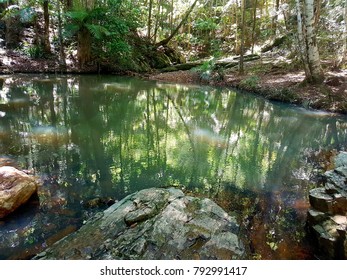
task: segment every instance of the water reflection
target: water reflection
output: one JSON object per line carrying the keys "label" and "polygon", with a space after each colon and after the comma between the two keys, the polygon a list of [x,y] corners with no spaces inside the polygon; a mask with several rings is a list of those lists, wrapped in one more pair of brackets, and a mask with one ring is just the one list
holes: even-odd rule
{"label": "water reflection", "polygon": [[[242,221],[252,220],[254,230],[264,231],[265,238],[259,241],[253,236],[253,246],[261,241],[267,252],[251,248],[251,253],[258,254],[263,258],[283,258],[275,253],[280,246],[284,247],[285,232],[291,230],[297,231],[304,219],[299,217],[305,211],[307,187],[303,182],[310,177],[311,169],[303,159],[303,154],[310,150],[337,148],[346,143],[347,127],[346,119],[319,112],[314,112],[274,103],[226,89],[165,84],[124,77],[102,76],[63,76],[59,77],[23,76],[3,77],[0,101],[5,107],[0,110],[7,113],[0,118],[0,154],[13,156],[24,169],[32,169],[41,176],[44,184],[39,191],[39,210],[30,223],[30,230],[26,230],[19,224],[16,230],[6,228],[9,219],[0,222],[0,258],[27,256],[47,245],[47,240],[55,240],[80,225],[91,214],[82,206],[95,197],[111,197],[119,200],[128,193],[147,187],[172,185],[185,186],[187,192],[209,196],[220,203],[226,210],[239,212]],[[13,239],[15,230],[16,242],[8,241]],[[20,250],[28,252],[18,256]],[[260,229],[260,225],[272,225]],[[9,106],[3,104],[18,104]]]}
{"label": "water reflection", "polygon": [[39,126],[37,127],[33,127],[31,133],[29,134],[23,134],[28,137],[29,137],[31,142],[36,142],[40,145],[49,146],[47,145],[52,145],[57,147],[65,144],[69,142],[69,138],[68,131],[65,127],[43,126]]}

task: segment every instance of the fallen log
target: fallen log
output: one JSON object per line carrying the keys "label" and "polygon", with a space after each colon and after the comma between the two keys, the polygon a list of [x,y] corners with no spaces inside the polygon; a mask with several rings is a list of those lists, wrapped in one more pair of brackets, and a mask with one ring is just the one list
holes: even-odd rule
{"label": "fallen log", "polygon": [[[203,60],[205,61],[190,62],[181,64],[174,65],[167,67],[164,68],[159,71],[163,72],[168,72],[190,70],[196,67],[202,66],[203,64],[207,62],[207,60]],[[224,60],[216,61],[213,68],[217,68],[221,67],[226,68],[231,68],[238,65],[240,57],[238,56],[236,57],[231,58],[233,59],[228,59]],[[250,54],[252,55],[248,55],[244,56],[244,62],[252,61],[255,60],[260,59],[260,55]]]}

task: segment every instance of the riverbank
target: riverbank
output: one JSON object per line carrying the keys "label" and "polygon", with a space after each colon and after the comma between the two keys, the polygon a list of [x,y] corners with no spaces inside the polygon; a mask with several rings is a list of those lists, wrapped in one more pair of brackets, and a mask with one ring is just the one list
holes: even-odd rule
{"label": "riverbank", "polygon": [[[240,76],[237,72],[237,69],[224,69],[222,74],[217,71],[209,73],[208,77],[197,69],[166,72],[155,71],[151,73],[141,74],[135,74],[153,80],[178,83],[198,84],[227,87],[231,87],[252,92],[262,96],[267,99],[289,103],[296,104],[302,107],[322,110],[334,113],[347,114],[347,70],[332,70],[332,67],[327,63],[325,66],[325,79],[323,83],[314,85],[305,83],[305,75],[303,71],[287,66],[291,64],[280,64],[276,63],[278,58],[259,59],[261,60],[247,62],[245,74]],[[134,73],[115,69],[101,69],[97,63],[91,63],[80,69],[76,61],[72,57],[67,59],[66,68],[62,71],[57,58],[43,59],[33,59],[20,53],[13,51],[9,51],[0,53],[0,74],[25,73],[70,73],[75,74],[98,73],[134,75]]]}
{"label": "riverbank", "polygon": [[185,71],[179,71],[163,73],[158,73],[150,76],[150,79],[155,80],[179,83],[207,84],[215,86],[232,87],[252,92],[262,96],[270,100],[285,102],[299,105],[308,108],[323,110],[334,113],[347,114],[347,70],[333,71],[330,70],[325,72],[326,76],[324,83],[314,85],[305,83],[305,75],[303,71],[297,70],[292,70],[287,72],[283,69],[275,69],[261,73],[255,74],[251,72],[243,75],[239,75],[233,72],[225,73],[222,80],[214,79],[202,79],[198,72],[189,70]]}

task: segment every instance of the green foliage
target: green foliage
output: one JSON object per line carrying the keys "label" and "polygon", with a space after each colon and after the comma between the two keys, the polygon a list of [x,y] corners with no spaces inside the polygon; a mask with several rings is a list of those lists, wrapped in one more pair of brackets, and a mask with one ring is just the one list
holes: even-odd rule
{"label": "green foliage", "polygon": [[[148,25],[150,25],[151,42],[157,42],[168,37],[182,19],[189,8],[189,1],[153,1],[151,13],[148,8],[148,1],[113,0],[103,1],[73,1],[73,10],[66,6],[66,2],[60,2],[61,14],[57,10],[57,1],[49,1],[49,15],[51,23],[58,23],[58,14],[61,15],[63,26],[64,47],[67,49],[72,46],[81,46],[77,35],[82,33],[81,30],[88,30],[88,43],[92,52],[90,59],[112,61],[117,63],[125,57],[142,56],[139,52],[134,50],[139,48],[139,41],[132,38],[136,35],[139,39],[146,37]],[[195,7],[178,33],[170,42],[184,53],[188,59],[195,60],[212,56],[240,53],[241,17],[240,1],[204,1]],[[275,42],[269,46],[284,55],[290,52],[296,55],[296,41],[297,23],[294,2],[281,3],[278,10],[273,9],[269,12],[269,7],[262,2],[246,1],[245,25],[245,50],[257,51],[267,42]],[[322,57],[337,61],[341,57],[343,50],[345,21],[344,16],[344,1],[334,1],[330,3],[323,3],[320,11],[321,15],[317,23],[319,51]],[[1,16],[4,19],[16,16],[22,25],[33,27],[37,20],[41,21],[36,23],[42,26],[42,17],[38,16],[37,11],[42,8],[43,0],[12,1],[0,0],[3,9]],[[200,71],[203,79],[210,77],[210,70],[214,71],[212,63]],[[40,56],[38,50],[33,49],[27,52],[34,56]],[[52,50],[57,52],[59,44],[55,45]],[[259,67],[259,73],[251,73],[257,76],[263,69]],[[18,5],[9,5],[14,2]],[[54,34],[58,34],[55,29]]]}
{"label": "green foliage", "polygon": [[260,79],[258,76],[253,75],[243,79],[240,83],[240,87],[247,90],[253,90],[257,89],[259,85]]}
{"label": "green foliage", "polygon": [[33,59],[45,58],[45,54],[44,50],[42,46],[33,45],[29,45],[25,44],[22,48],[17,51],[19,51],[24,54],[28,56]]}
{"label": "green foliage", "polygon": [[125,60],[122,58],[130,55],[132,51],[131,44],[129,41],[129,36],[130,30],[137,27],[136,10],[135,10],[134,14],[130,14],[133,10],[122,10],[126,7],[129,8],[126,1],[109,0],[104,4],[90,10],[81,8],[65,13],[65,15],[68,20],[65,26],[65,35],[70,38],[72,38],[82,32],[87,32],[91,38],[91,45],[92,57],[100,61],[107,61],[108,64],[112,62],[115,64]]}
{"label": "green foliage", "polygon": [[33,46],[28,48],[28,52],[30,57],[35,59],[39,58],[43,58],[45,55],[44,48],[43,50],[42,46]]}
{"label": "green foliage", "polygon": [[218,24],[216,24],[212,18],[209,18],[204,20],[202,19],[197,19],[197,20],[194,25],[194,28],[198,30],[204,31],[208,31],[215,30],[218,28]]}
{"label": "green foliage", "polygon": [[224,68],[219,66],[220,65],[216,65],[217,57],[212,57],[201,65],[194,68],[191,70],[198,73],[201,80],[204,81],[212,81],[210,80],[217,81],[217,82],[223,80],[225,75],[224,71],[225,69]]}
{"label": "green foliage", "polygon": [[15,5],[14,5],[7,7],[2,13],[0,18],[5,20],[19,15],[20,13],[20,11],[19,6]]}
{"label": "green foliage", "polygon": [[89,15],[89,13],[85,10],[76,10],[72,11],[69,11],[65,13],[65,15],[67,18],[72,20],[73,22],[82,23],[86,20]]}
{"label": "green foliage", "polygon": [[201,80],[204,81],[208,81],[212,78],[212,74],[215,67],[215,61],[216,61],[214,57],[212,57],[212,58],[206,61],[201,65],[192,69],[192,71],[196,72],[198,73]]}
{"label": "green foliage", "polygon": [[85,25],[90,32],[93,37],[98,40],[101,40],[103,38],[111,35],[111,32],[103,26],[99,25],[91,24],[87,24]]}

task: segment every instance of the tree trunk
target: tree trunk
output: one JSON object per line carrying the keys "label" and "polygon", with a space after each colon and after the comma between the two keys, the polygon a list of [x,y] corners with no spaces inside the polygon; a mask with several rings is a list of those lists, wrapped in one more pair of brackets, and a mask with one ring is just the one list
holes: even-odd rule
{"label": "tree trunk", "polygon": [[91,36],[89,30],[85,27],[84,27],[79,31],[78,36],[78,59],[80,68],[83,68],[85,64],[86,63],[90,61],[91,57]]}
{"label": "tree trunk", "polygon": [[251,38],[252,44],[251,52],[252,54],[254,53],[255,37],[256,20],[256,16],[258,0],[254,0],[253,15],[252,32]]}
{"label": "tree trunk", "polygon": [[50,1],[46,0],[43,2],[44,18],[44,38],[43,43],[44,53],[49,54],[51,53],[51,50],[49,36],[49,2]]}
{"label": "tree trunk", "polygon": [[18,13],[13,15],[6,18],[5,21],[6,28],[5,29],[5,42],[6,48],[11,49],[15,49],[19,47],[21,39],[23,29],[22,25],[20,21],[20,16]]}
{"label": "tree trunk", "polygon": [[234,14],[235,21],[235,32],[234,53],[236,54],[240,54],[239,38],[238,34],[239,24],[238,9],[238,5],[236,4],[234,7],[235,16]]}
{"label": "tree trunk", "polygon": [[149,42],[151,38],[151,28],[152,16],[152,12],[153,0],[149,0],[149,10],[148,14],[147,29],[147,36]]}
{"label": "tree trunk", "polygon": [[277,32],[277,24],[278,18],[279,4],[279,0],[276,0],[274,4],[275,4],[275,13],[276,13],[272,18],[272,32],[273,36],[276,36]]}
{"label": "tree trunk", "polygon": [[299,52],[302,59],[306,77],[306,80],[310,83],[322,83],[324,79],[324,75],[321,67],[319,53],[316,38],[315,21],[314,4],[314,0],[303,0],[303,9],[300,0],[296,0],[297,12],[298,36],[298,42]]}
{"label": "tree trunk", "polygon": [[179,30],[182,26],[187,20],[190,14],[194,8],[198,1],[199,0],[195,0],[191,7],[188,9],[183,18],[176,28],[172,32],[170,36],[165,39],[161,41],[156,44],[158,46],[163,45],[161,46],[167,45],[172,38],[177,34]]}
{"label": "tree trunk", "polygon": [[65,2],[66,11],[67,9],[68,11],[73,9],[73,0],[67,0],[63,1]]}
{"label": "tree trunk", "polygon": [[343,35],[343,43],[342,54],[337,66],[339,67],[343,66],[346,62],[347,52],[347,0],[345,1],[344,12],[344,23],[345,23]]}
{"label": "tree trunk", "polygon": [[171,0],[171,8],[172,10],[170,16],[170,29],[172,33],[173,30],[173,21],[174,7],[173,9],[174,5],[174,0]]}
{"label": "tree trunk", "polygon": [[300,56],[300,58],[303,64],[305,73],[305,76],[308,77],[310,76],[310,71],[307,62],[307,53],[305,40],[303,32],[302,12],[301,3],[300,5],[300,0],[296,0],[297,16],[298,44],[298,52]]}
{"label": "tree trunk", "polygon": [[305,16],[306,38],[308,58],[308,64],[310,71],[310,77],[307,77],[309,82],[319,83],[323,82],[324,77],[321,66],[318,48],[316,38],[315,21],[314,4],[314,0],[305,0]]}
{"label": "tree trunk", "polygon": [[59,45],[59,49],[60,55],[59,62],[60,70],[63,72],[67,71],[66,70],[66,59],[64,45],[63,37],[62,32],[62,24],[61,13],[60,0],[57,1],[58,19],[58,31]]}
{"label": "tree trunk", "polygon": [[157,33],[158,35],[158,30],[160,26],[160,21],[162,21],[162,13],[163,9],[161,7],[161,1],[159,0],[157,2],[157,6],[158,8],[157,13],[155,17],[154,31],[153,38],[154,45],[156,43]]}
{"label": "tree trunk", "polygon": [[241,39],[240,37],[241,41],[241,49],[239,65],[239,73],[241,76],[244,72],[244,48],[245,48],[244,44],[245,38],[244,40],[245,34],[245,9],[246,11],[245,4],[245,0],[242,0],[241,3]]}

